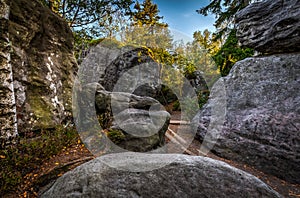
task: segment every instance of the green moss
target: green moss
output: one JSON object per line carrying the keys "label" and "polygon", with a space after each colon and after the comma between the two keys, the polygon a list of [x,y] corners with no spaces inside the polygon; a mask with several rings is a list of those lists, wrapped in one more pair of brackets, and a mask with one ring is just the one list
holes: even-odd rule
{"label": "green moss", "polygon": [[113,129],[109,129],[107,133],[107,136],[113,143],[118,144],[119,144],[125,140],[125,136],[123,132],[119,130]]}
{"label": "green moss", "polygon": [[36,121],[34,126],[37,128],[47,128],[55,125],[54,121],[53,120],[52,110],[53,110],[51,106],[53,106],[45,99],[42,95],[44,94],[39,93],[39,90],[37,90],[41,88],[36,88],[35,90],[34,88],[29,90],[28,91],[27,96],[28,102],[29,104],[34,117],[31,118],[35,119],[33,121],[37,120]]}

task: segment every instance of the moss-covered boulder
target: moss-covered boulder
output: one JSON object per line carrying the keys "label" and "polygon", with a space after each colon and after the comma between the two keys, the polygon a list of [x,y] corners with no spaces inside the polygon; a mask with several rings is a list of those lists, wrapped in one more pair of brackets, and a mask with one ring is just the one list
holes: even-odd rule
{"label": "moss-covered boulder", "polygon": [[[1,68],[7,76],[1,76],[0,88],[1,96],[1,120],[0,125],[2,143],[10,136],[23,135],[29,134],[26,132],[37,130],[43,128],[51,128],[58,124],[62,123],[70,114],[71,110],[71,94],[74,75],[77,69],[77,65],[72,51],[73,45],[73,35],[67,24],[58,16],[53,13],[36,0],[1,0],[1,8],[1,12],[5,11],[2,7],[6,8],[6,14],[1,14],[1,31],[6,33],[1,35],[1,46],[7,46],[0,50],[6,53],[1,53]],[[12,128],[13,124],[15,124],[15,128]],[[4,103],[9,100],[12,101]]]}

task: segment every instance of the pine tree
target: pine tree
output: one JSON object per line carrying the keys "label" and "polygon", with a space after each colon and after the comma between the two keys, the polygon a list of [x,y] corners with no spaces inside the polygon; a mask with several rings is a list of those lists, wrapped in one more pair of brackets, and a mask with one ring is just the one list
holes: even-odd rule
{"label": "pine tree", "polygon": [[137,11],[133,12],[133,17],[134,25],[142,25],[153,26],[168,27],[168,25],[164,23],[161,23],[160,20],[164,18],[163,17],[158,15],[160,11],[159,10],[156,4],[153,4],[151,0],[145,0],[141,5],[138,1],[133,8]]}
{"label": "pine tree", "polygon": [[148,47],[155,51],[156,50],[163,50],[170,49],[172,45],[172,39],[170,35],[170,32],[166,23],[160,21],[164,18],[161,16],[159,16],[159,10],[156,4],[155,4],[150,0],[146,0],[141,4],[137,1],[134,6],[135,11],[133,11],[132,16],[132,22],[131,26],[127,30],[127,34],[126,38],[128,43],[131,43]]}

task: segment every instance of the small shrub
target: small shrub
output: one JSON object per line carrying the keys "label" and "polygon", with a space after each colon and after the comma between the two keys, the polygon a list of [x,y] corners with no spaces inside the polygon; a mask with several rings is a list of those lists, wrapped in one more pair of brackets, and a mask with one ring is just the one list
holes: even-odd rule
{"label": "small shrub", "polygon": [[173,105],[173,111],[180,111],[181,110],[179,101],[178,100],[174,102]]}
{"label": "small shrub", "polygon": [[59,152],[65,147],[69,146],[76,143],[79,137],[77,132],[74,127],[66,128],[60,126],[55,129],[47,130],[42,130],[40,136],[35,138],[29,139],[21,139],[17,145],[9,146],[5,148],[0,151],[0,194],[4,195],[10,192],[15,192],[22,182],[22,178],[33,170],[39,168],[43,161],[48,159]]}
{"label": "small shrub", "polygon": [[125,136],[123,132],[119,130],[113,129],[109,129],[106,134],[109,139],[114,143],[116,144],[120,144],[121,142],[125,140]]}

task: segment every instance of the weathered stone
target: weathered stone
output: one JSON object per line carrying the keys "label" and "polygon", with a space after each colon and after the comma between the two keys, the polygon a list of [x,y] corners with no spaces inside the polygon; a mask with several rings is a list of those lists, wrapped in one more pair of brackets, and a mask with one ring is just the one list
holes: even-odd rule
{"label": "weathered stone", "polygon": [[[98,82],[100,84],[104,87],[106,91],[115,92],[122,92],[133,93],[139,96],[148,96],[154,98],[156,98],[159,93],[161,86],[158,82],[159,78],[160,65],[154,61],[148,48],[138,48],[130,46],[119,46],[118,43],[105,39],[97,45],[91,48],[90,51],[81,64],[79,70],[79,79],[82,84],[86,84]],[[116,85],[121,78],[123,79],[122,84],[116,88]]]}
{"label": "weathered stone", "polygon": [[127,153],[121,153],[119,154],[112,154],[103,156],[82,165],[60,177],[53,185],[53,186],[41,195],[42,198],[59,197],[230,197],[234,198],[239,197],[282,197],[279,194],[257,178],[247,173],[233,167],[223,162],[204,157],[168,154],[149,154]]}
{"label": "weathered stone", "polygon": [[201,105],[207,101],[209,94],[209,89],[206,81],[204,77],[204,74],[200,71],[197,70],[192,73],[185,76],[188,80],[193,88],[195,89],[195,93],[197,94],[198,100]]}
{"label": "weathered stone", "polygon": [[[45,7],[37,0],[30,1],[24,0],[9,1],[8,5],[10,9],[5,13],[1,13],[1,29],[5,30],[1,37],[1,42],[5,45],[1,45],[1,68],[6,76],[3,76],[1,70],[1,103],[7,106],[3,107],[3,111],[7,112],[5,118],[7,125],[4,126],[1,120],[1,136],[11,136],[8,134],[16,134],[15,123],[17,117],[18,133],[21,135],[29,131],[37,129],[52,127],[64,121],[66,117],[70,116],[71,108],[71,96],[73,80],[77,65],[72,51],[73,35],[67,24],[61,18]],[[7,6],[1,7],[1,11],[6,11]]]}
{"label": "weathered stone", "polygon": [[[95,100],[98,115],[105,114],[105,118],[113,121],[112,126],[106,126],[102,123],[102,127],[110,128],[107,135],[115,144],[124,149],[137,152],[145,152],[154,150],[163,146],[165,142],[164,134],[167,130],[170,118],[169,113],[160,110],[160,103],[153,98],[137,96],[133,94],[121,92],[111,92],[105,91],[101,85],[98,85],[96,93]],[[110,116],[110,118],[106,117]]]}
{"label": "weathered stone", "polygon": [[195,71],[191,74],[185,76],[189,81],[192,87],[194,87],[197,94],[200,93],[204,92],[208,92],[209,89],[207,84],[203,76],[205,76],[199,71],[197,70]]}
{"label": "weathered stone", "polygon": [[11,58],[10,51],[12,50],[10,42],[8,25],[9,23],[10,1],[0,0],[0,33],[1,31],[0,40],[0,48],[1,52],[0,57],[0,114],[0,147],[7,143],[8,143],[14,140],[18,133],[17,128],[17,117],[15,95],[13,83],[13,71],[11,63]]}
{"label": "weathered stone", "polygon": [[[140,68],[143,73],[147,73],[152,74],[154,70],[158,72],[158,64],[154,62],[152,58],[149,55],[148,49],[144,48],[136,48],[125,52],[119,56],[108,65],[105,69],[104,79],[103,82],[100,82],[107,91],[113,91],[115,85],[121,76],[125,73],[132,68],[136,67],[142,67]],[[130,79],[134,78],[135,79],[139,79],[137,78],[143,79],[143,76],[139,76],[139,74],[137,73],[132,73],[135,75],[128,79]],[[157,67],[154,67],[154,63],[155,65]]]}
{"label": "weathered stone", "polygon": [[257,2],[250,5],[236,14],[237,36],[242,46],[253,48],[259,52],[271,54],[277,53],[298,52],[300,51],[300,4],[299,0],[291,0],[287,1],[281,0],[267,0],[265,1]]}
{"label": "weathered stone", "polygon": [[159,102],[156,100],[152,98],[145,96],[144,97],[135,95],[130,93],[120,92],[113,92],[105,91],[103,87],[99,84],[96,92],[95,101],[97,109],[100,112],[113,111],[114,115],[128,108],[133,108],[140,109],[149,110],[150,107],[155,108],[155,107],[159,108],[160,106]]}
{"label": "weathered stone", "polygon": [[97,45],[90,48],[89,52],[80,65],[78,73],[79,74],[78,78],[79,78],[81,83],[86,84],[98,82],[102,82],[102,87],[103,85],[103,80],[105,72],[106,67],[114,60],[124,52],[125,51],[129,49],[118,48],[117,46],[111,45],[113,46],[108,46],[101,42],[101,43]]}
{"label": "weathered stone", "polygon": [[170,119],[170,114],[165,111],[152,111],[137,109],[130,108],[125,110],[114,116],[114,120],[113,125],[111,129],[120,131],[124,135],[124,139],[117,144],[120,147],[130,151],[141,152],[146,152],[155,150],[163,147],[165,143],[165,134],[168,128],[169,123]]}
{"label": "weathered stone", "polygon": [[[211,92],[212,97],[207,104],[198,114],[194,119],[194,123],[198,129],[198,137],[203,140],[208,136],[219,137],[216,142],[212,151],[220,156],[238,161],[247,163],[256,167],[266,173],[272,174],[291,182],[300,183],[300,117],[300,54],[295,52],[295,54],[275,55],[265,57],[249,58],[236,63],[228,76],[220,79],[219,81],[224,81],[225,87],[218,85]],[[224,97],[224,105],[226,105],[226,115],[224,123],[219,123],[214,126],[216,131],[211,130],[208,134],[209,124],[213,115],[211,109],[218,105],[217,100]],[[215,95],[222,91],[222,87],[226,89],[225,95]]]}
{"label": "weathered stone", "polygon": [[[122,92],[112,92],[106,91],[99,83],[90,83],[85,85],[76,84],[73,98],[75,106],[75,121],[77,129],[83,141],[91,151],[97,155],[104,152],[117,152],[126,150],[140,152],[157,152],[157,149],[161,151],[166,149],[164,146],[165,140],[164,136],[169,124],[170,116],[166,111],[161,110],[163,108],[158,101],[152,98],[144,96],[144,97],[134,95],[134,94]],[[107,133],[105,136],[99,132]],[[107,137],[111,140],[110,142]]]}
{"label": "weathered stone", "polygon": [[58,124],[62,123],[67,117],[71,115],[71,96],[73,80],[77,65],[72,51],[73,45],[73,35],[67,24],[61,18],[45,7],[37,0],[30,1],[24,0],[17,0],[11,1],[1,0],[0,18],[1,22],[1,56],[0,60],[1,66],[0,84],[1,106],[1,119],[0,124],[1,138],[1,144],[6,141],[9,137],[28,135],[27,132],[44,128],[51,128]]}

